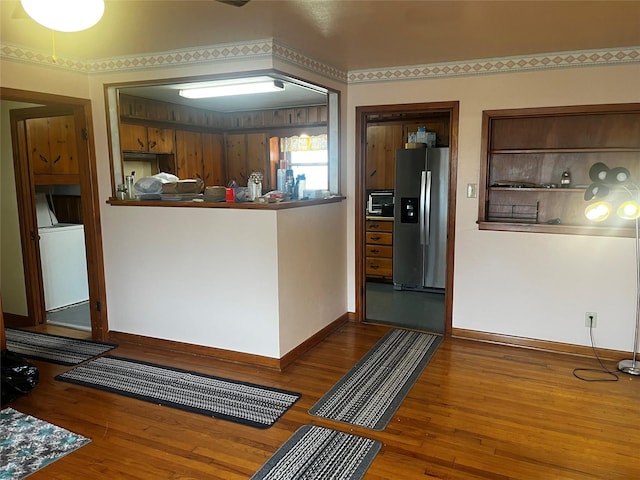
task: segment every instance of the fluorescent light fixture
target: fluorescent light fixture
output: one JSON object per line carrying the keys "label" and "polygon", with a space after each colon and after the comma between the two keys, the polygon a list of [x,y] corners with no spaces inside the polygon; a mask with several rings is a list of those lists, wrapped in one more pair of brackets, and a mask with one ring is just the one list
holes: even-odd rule
{"label": "fluorescent light fixture", "polygon": [[93,26],[102,18],[105,7],[104,0],[21,0],[22,6],[28,15],[38,23],[52,30],[63,32],[75,32],[87,29]]}
{"label": "fluorescent light fixture", "polygon": [[215,85],[211,85],[204,87],[199,87],[183,89],[179,90],[179,95],[185,98],[195,99],[251,94],[261,93],[276,92],[284,91],[285,87],[282,81],[270,79],[268,80],[252,81],[251,79],[244,79],[240,81],[228,81]]}

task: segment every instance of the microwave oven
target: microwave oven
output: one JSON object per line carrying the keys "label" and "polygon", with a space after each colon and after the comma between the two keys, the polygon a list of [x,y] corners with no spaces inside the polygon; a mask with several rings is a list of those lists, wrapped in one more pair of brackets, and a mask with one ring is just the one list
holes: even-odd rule
{"label": "microwave oven", "polygon": [[394,192],[393,190],[377,190],[375,191],[370,191],[368,195],[367,210],[367,215],[376,215],[393,216]]}

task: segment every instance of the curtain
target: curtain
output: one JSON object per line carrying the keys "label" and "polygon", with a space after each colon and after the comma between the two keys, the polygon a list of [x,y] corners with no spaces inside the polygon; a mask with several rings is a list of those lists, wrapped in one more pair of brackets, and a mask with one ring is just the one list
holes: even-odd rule
{"label": "curtain", "polygon": [[327,150],[327,134],[321,134],[323,135],[309,136],[305,135],[299,136],[286,137],[281,139],[281,152],[304,151]]}

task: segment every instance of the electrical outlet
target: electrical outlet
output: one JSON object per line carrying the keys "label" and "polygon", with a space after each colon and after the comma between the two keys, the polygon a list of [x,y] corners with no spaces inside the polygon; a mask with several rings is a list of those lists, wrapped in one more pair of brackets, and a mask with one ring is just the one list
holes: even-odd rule
{"label": "electrical outlet", "polygon": [[597,326],[597,312],[585,312],[585,327],[592,328],[596,328]]}

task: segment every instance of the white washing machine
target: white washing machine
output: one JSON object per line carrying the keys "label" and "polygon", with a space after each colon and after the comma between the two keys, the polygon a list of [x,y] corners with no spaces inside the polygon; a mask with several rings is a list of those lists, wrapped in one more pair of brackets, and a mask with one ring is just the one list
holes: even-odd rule
{"label": "white washing machine", "polygon": [[38,229],[45,302],[45,310],[48,311],[86,301],[89,299],[84,228],[83,224],[70,224],[58,223],[56,218],[49,208],[43,195],[37,195],[37,201]]}

